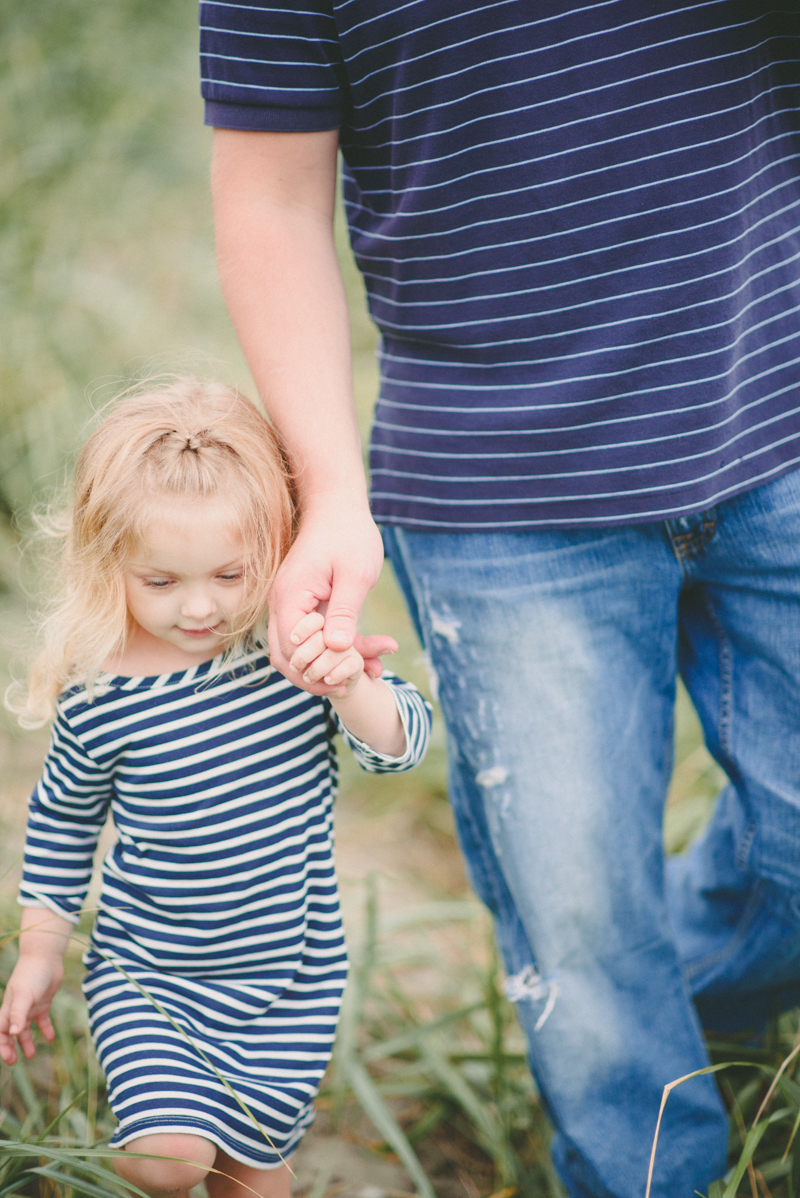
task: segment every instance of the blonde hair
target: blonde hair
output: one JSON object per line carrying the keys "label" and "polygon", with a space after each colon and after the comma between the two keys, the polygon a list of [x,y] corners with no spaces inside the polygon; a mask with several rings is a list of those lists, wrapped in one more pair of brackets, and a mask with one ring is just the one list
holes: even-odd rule
{"label": "blonde hair", "polygon": [[105,663],[121,654],[129,632],[123,575],[132,553],[142,544],[145,528],[156,513],[159,496],[204,497],[220,495],[232,510],[245,548],[245,604],[225,646],[230,653],[247,638],[263,638],[269,589],[292,540],[295,511],[289,474],[278,440],[263,415],[240,392],[221,384],[190,377],[144,386],[107,405],[106,416],[84,444],[76,464],[72,502],[67,509],[38,521],[43,531],[61,542],[58,591],[41,616],[43,648],[30,673],[26,692],[19,700],[7,699],[25,727],[39,726],[52,717],[59,692],[79,683],[90,693]]}

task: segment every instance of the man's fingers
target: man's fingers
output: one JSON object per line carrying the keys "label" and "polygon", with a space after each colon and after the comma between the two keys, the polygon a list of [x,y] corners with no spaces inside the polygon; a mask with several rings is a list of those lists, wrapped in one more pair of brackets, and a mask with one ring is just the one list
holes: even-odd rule
{"label": "man's fingers", "polygon": [[368,585],[359,586],[351,582],[337,582],[335,578],[325,617],[324,634],[326,646],[336,651],[345,651],[351,647],[357,634],[357,622],[364,600],[369,589]]}
{"label": "man's fingers", "polygon": [[376,658],[382,655],[396,653],[399,647],[395,639],[386,635],[367,635],[357,634],[354,641],[354,647],[363,658]]}

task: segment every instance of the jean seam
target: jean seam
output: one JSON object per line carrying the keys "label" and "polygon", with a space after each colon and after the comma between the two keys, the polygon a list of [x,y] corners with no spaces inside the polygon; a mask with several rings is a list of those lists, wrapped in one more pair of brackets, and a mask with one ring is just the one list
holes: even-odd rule
{"label": "jean seam", "polygon": [[706,595],[705,606],[710,621],[717,636],[719,651],[720,687],[718,722],[718,736],[720,747],[727,758],[731,757],[730,737],[732,709],[732,689],[733,675],[731,646],[723,626],[716,613],[710,598]]}
{"label": "jean seam", "polygon": [[424,601],[424,596],[420,592],[414,573],[409,564],[407,548],[404,535],[404,528],[395,526],[392,530],[396,546],[402,561],[407,581],[413,593],[418,617],[418,629],[424,653],[430,658],[431,651],[426,624],[423,614],[427,610]]}
{"label": "jean seam", "polygon": [[737,867],[742,871],[747,870],[749,853],[755,836],[756,829],[754,821],[750,821],[747,826],[738,844],[735,858]]}
{"label": "jean seam", "polygon": [[757,913],[760,908],[765,887],[763,880],[759,880],[755,883],[744,912],[738,923],[731,939],[724,947],[705,957],[696,959],[690,963],[684,964],[683,969],[686,978],[690,980],[713,966],[720,964],[729,958],[738,950],[748,933]]}

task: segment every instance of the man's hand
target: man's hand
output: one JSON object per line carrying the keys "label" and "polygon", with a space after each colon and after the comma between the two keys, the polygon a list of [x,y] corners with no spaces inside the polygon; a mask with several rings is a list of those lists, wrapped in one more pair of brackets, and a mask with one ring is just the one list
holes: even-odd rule
{"label": "man's hand", "polygon": [[334,693],[334,688],[322,682],[309,685],[291,662],[298,646],[290,637],[300,621],[314,611],[325,617],[322,632],[326,648],[343,653],[353,646],[364,660],[364,670],[372,677],[379,677],[382,671],[379,655],[398,651],[396,642],[388,636],[362,636],[357,633],[357,622],[365,597],[379,576],[383,559],[383,549],[380,535],[365,505],[343,501],[334,496],[316,497],[306,505],[299,533],[276,578],[270,601],[269,641],[272,663],[291,681],[314,694],[322,695]]}

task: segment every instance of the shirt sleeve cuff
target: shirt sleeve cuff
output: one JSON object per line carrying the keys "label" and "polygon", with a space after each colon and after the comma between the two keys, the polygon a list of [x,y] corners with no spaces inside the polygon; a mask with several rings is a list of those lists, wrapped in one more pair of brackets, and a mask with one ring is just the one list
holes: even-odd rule
{"label": "shirt sleeve cuff", "polygon": [[205,124],[213,127],[246,131],[285,132],[313,132],[337,129],[341,124],[341,112],[338,107],[316,108],[287,108],[256,105],[251,106],[213,100],[205,100]]}
{"label": "shirt sleeve cuff", "polygon": [[337,714],[339,727],[344,738],[365,764],[385,769],[391,767],[398,770],[415,763],[414,747],[411,742],[408,710],[396,688],[390,687],[402,725],[405,738],[405,750],[399,758],[379,752],[355,736],[346,726]]}
{"label": "shirt sleeve cuff", "polygon": [[44,908],[48,909],[61,918],[75,925],[79,924],[80,918],[80,911],[78,914],[65,910],[60,907],[48,896],[35,897],[31,895],[20,893],[17,898],[17,903],[21,906],[25,907]]}

